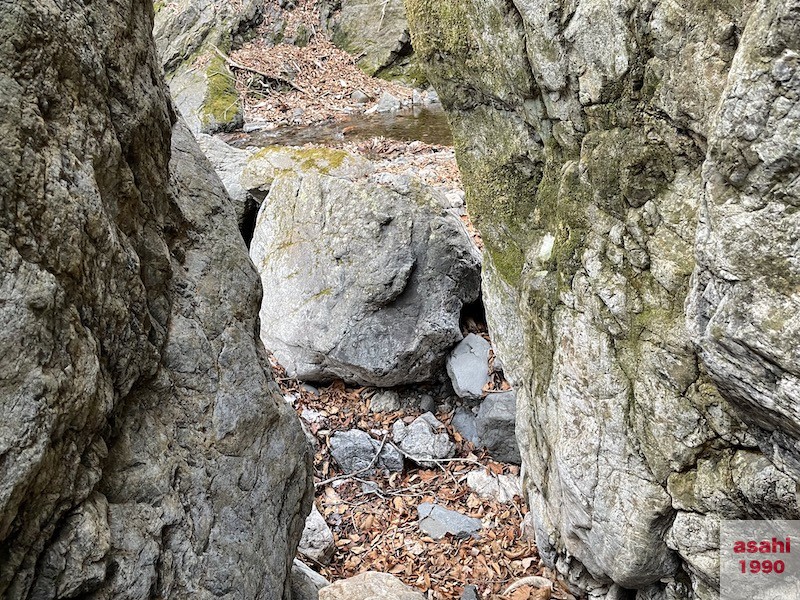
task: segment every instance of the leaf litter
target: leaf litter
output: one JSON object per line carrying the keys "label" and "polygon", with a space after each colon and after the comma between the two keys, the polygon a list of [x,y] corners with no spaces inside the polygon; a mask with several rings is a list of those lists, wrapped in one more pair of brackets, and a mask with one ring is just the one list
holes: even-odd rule
{"label": "leaf litter", "polygon": [[[483,449],[477,449],[450,425],[453,412],[436,414],[457,446],[454,460],[439,463],[437,468],[423,468],[406,460],[403,472],[378,472],[373,475],[343,475],[329,452],[329,439],[336,432],[356,428],[367,432],[379,441],[391,441],[391,426],[398,419],[410,422],[422,413],[419,409],[410,408],[388,413],[372,413],[368,407],[375,388],[346,386],[341,380],[318,389],[318,395],[297,380],[290,378],[273,357],[272,361],[277,381],[286,398],[292,399],[299,418],[307,410],[317,418],[305,423],[318,443],[314,459],[315,503],[334,534],[335,550],[330,563],[311,565],[330,581],[345,579],[369,570],[391,573],[407,584],[425,593],[430,600],[454,600],[460,598],[465,586],[476,585],[482,599],[545,600],[568,600],[573,598],[552,572],[542,564],[530,532],[523,531],[522,521],[528,510],[523,499],[517,496],[512,502],[502,503],[481,498],[466,485],[467,474],[479,467],[494,475],[519,476],[519,467],[495,461]],[[423,502],[434,502],[444,507],[481,520],[484,524],[478,538],[459,539],[449,535],[439,540],[432,539],[418,528],[416,506]],[[515,588],[507,595],[500,594],[515,583],[531,576],[545,577],[552,585],[552,589],[524,585]],[[502,382],[495,380],[489,387],[502,389]]]}

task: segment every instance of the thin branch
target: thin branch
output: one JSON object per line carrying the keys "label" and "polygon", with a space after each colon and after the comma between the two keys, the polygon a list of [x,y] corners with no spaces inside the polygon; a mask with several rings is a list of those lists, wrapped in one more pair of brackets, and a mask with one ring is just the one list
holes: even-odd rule
{"label": "thin branch", "polygon": [[232,68],[241,70],[253,73],[262,77],[268,81],[289,86],[295,90],[307,95],[308,92],[287,79],[277,76],[268,74],[254,68],[246,66],[233,60],[215,46],[213,44],[212,47],[221,58]]}
{"label": "thin branch", "polygon": [[523,586],[529,586],[540,589],[545,588],[552,590],[553,586],[553,582],[541,576],[529,576],[518,580],[506,588],[501,594],[502,596],[506,596],[515,590]]}

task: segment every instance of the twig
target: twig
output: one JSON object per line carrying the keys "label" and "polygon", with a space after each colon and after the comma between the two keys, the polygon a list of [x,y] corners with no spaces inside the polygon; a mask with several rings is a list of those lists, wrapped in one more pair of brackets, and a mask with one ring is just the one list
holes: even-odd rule
{"label": "twig", "polygon": [[380,21],[378,27],[378,33],[381,30],[384,19],[387,6],[390,0],[384,0],[381,15]]}
{"label": "twig", "polygon": [[315,483],[315,489],[328,484],[339,480],[356,478],[355,476],[366,472],[373,468],[376,463],[377,462],[384,447],[388,434],[385,434],[382,439],[379,448],[368,465],[349,474],[344,474],[331,478]]}
{"label": "twig", "polygon": [[221,51],[216,46],[212,45],[212,47],[221,58],[232,68],[247,71],[253,73],[262,77],[269,82],[273,82],[290,86],[291,88],[304,94],[308,92],[287,79],[277,76],[268,74],[251,67],[246,66],[233,60]]}
{"label": "twig", "polygon": [[419,464],[428,463],[442,463],[461,462],[476,465],[485,468],[486,465],[476,460],[467,458],[443,458],[439,459],[435,458],[420,457],[412,455],[406,452],[399,447],[395,446],[405,457],[410,459]]}
{"label": "twig", "polygon": [[529,576],[516,581],[505,589],[501,594],[502,596],[506,596],[515,590],[523,586],[531,586],[539,589],[544,588],[548,588],[552,590],[553,586],[553,582],[541,576]]}
{"label": "twig", "polygon": [[383,488],[374,481],[370,481],[354,477],[353,479],[363,484],[367,484],[375,487],[362,492],[358,496],[374,494],[384,499],[390,496],[399,496],[411,498],[416,497],[421,497],[428,494],[421,492],[415,492],[416,488],[423,487],[427,484],[422,483],[397,490],[388,490]]}

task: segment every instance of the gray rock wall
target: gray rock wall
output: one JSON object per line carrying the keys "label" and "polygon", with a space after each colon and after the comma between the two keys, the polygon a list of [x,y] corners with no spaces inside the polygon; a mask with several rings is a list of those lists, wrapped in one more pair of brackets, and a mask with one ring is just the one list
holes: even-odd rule
{"label": "gray rock wall", "polygon": [[799,358],[797,351],[798,256],[797,189],[798,2],[773,0],[708,3],[682,0],[608,2],[544,0],[406,0],[414,46],[450,115],[470,211],[485,239],[484,296],[493,339],[517,390],[517,428],[540,553],[578,586],[601,598],[634,588],[639,598],[716,598],[718,526],[720,518],[797,518]]}
{"label": "gray rock wall", "polygon": [[235,219],[221,184],[183,125],[175,123],[152,42],[153,8],[146,0],[127,0],[111,4],[23,2],[5,3],[0,12],[0,230],[0,311],[3,325],[0,339],[0,596],[6,598],[287,598],[291,561],[310,503],[310,465],[302,432],[277,392],[257,336],[258,280],[237,233]]}

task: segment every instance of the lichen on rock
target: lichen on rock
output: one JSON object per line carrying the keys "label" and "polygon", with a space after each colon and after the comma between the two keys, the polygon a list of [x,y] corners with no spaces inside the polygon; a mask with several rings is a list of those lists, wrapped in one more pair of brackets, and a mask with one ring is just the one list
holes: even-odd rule
{"label": "lichen on rock", "polygon": [[[450,117],[471,215],[485,239],[484,299],[493,340],[517,392],[517,429],[540,554],[574,585],[601,597],[632,589],[647,598],[713,598],[717,584],[717,531],[720,518],[753,518],[767,505],[773,518],[795,518],[797,497],[770,491],[795,489],[800,473],[797,462],[798,416],[794,410],[800,361],[791,346],[797,337],[796,237],[794,211],[798,120],[792,99],[797,93],[797,3],[776,1],[572,3],[548,0],[434,2],[406,0],[414,46]],[[700,476],[733,452],[738,476]],[[758,467],[771,474],[774,488],[757,482],[748,474]],[[713,493],[741,499],[730,504],[700,501]]]}
{"label": "lichen on rock", "polygon": [[266,355],[256,336],[259,287],[223,187],[170,103],[152,37],[153,9],[149,0],[125,0],[111,4],[66,1],[57,6],[22,0],[4,12],[0,26],[5,41],[0,48],[0,164],[0,312],[3,324],[0,340],[0,591],[2,598],[256,598],[288,600],[292,559],[311,501],[311,456],[296,418],[277,390]]}

